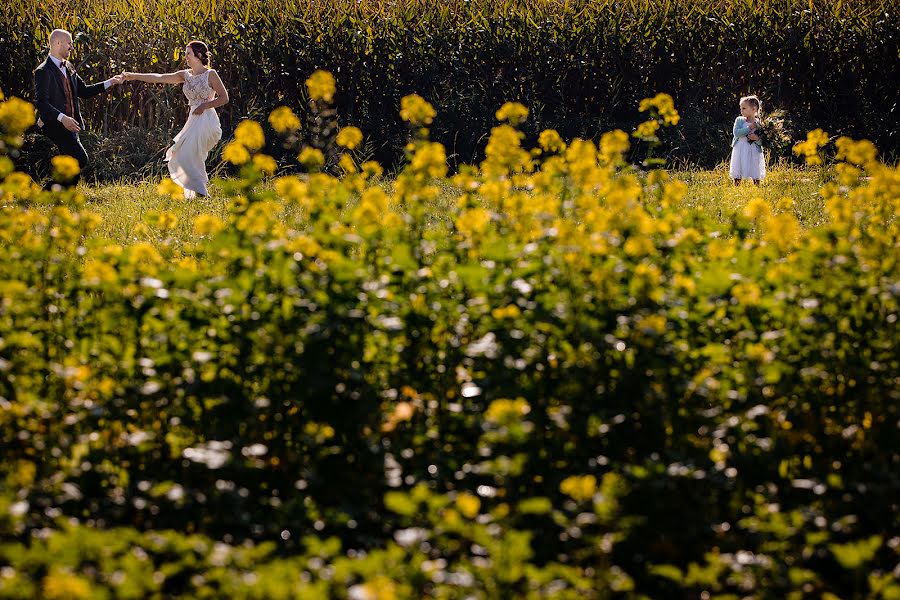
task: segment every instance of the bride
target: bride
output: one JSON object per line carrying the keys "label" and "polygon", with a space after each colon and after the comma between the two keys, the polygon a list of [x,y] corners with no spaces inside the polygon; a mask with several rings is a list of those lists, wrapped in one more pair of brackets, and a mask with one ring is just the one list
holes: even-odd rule
{"label": "bride", "polygon": [[185,47],[185,59],[190,68],[167,74],[124,72],[125,81],[139,81],[151,83],[180,84],[189,104],[190,113],[184,126],[174,139],[174,144],[167,150],[165,158],[172,179],[183,188],[185,198],[191,199],[198,195],[207,196],[208,177],[205,167],[205,162],[209,152],[221,138],[222,132],[218,116],[214,109],[227,103],[229,96],[217,72],[210,68],[209,50],[204,42],[192,41]]}

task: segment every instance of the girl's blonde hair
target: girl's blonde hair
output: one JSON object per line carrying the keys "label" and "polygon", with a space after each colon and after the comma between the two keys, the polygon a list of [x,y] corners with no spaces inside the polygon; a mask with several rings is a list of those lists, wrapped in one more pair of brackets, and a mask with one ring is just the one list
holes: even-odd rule
{"label": "girl's blonde hair", "polygon": [[739,102],[739,106],[744,104],[746,102],[752,106],[756,109],[758,113],[762,113],[762,103],[756,95],[748,95],[740,98]]}

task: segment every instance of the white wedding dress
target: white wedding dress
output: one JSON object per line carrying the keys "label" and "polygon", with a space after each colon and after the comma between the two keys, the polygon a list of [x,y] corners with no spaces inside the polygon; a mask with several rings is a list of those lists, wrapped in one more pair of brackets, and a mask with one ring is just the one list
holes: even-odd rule
{"label": "white wedding dress", "polygon": [[222,137],[221,125],[215,109],[207,109],[197,116],[193,112],[201,103],[215,99],[216,94],[209,84],[210,68],[197,75],[193,75],[189,69],[183,71],[184,83],[182,88],[189,104],[189,116],[183,128],[174,138],[174,143],[167,151],[165,156],[171,178],[183,188],[185,199],[192,199],[198,194],[207,195],[208,176],[206,172],[205,162],[209,152]]}

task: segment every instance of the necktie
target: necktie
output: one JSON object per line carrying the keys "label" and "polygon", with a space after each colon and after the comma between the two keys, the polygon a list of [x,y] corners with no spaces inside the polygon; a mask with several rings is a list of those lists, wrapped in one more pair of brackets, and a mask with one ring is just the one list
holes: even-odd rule
{"label": "necktie", "polygon": [[57,71],[63,82],[66,104],[66,115],[74,118],[74,102],[72,90],[69,79],[64,71],[64,67],[62,67]]}

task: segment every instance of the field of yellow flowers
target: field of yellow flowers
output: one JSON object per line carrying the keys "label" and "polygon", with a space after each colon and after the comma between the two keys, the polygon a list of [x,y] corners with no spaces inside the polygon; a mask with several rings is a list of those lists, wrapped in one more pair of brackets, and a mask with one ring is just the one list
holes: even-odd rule
{"label": "field of yellow flowers", "polygon": [[[794,149],[813,165],[827,152],[836,162],[822,167],[819,212],[812,216],[788,196],[772,200],[740,187],[744,200],[716,207],[693,186],[661,169],[630,165],[622,158],[633,142],[652,146],[658,130],[679,120],[670,98],[662,93],[641,103],[637,137],[614,129],[593,142],[543,131],[535,148],[523,147],[520,128],[529,110],[512,102],[499,107],[482,162],[448,175],[446,149],[428,138],[434,108],[416,94],[403,98],[400,114],[409,127],[406,163],[393,179],[356,153],[366,133],[350,125],[337,129],[331,141],[297,146],[298,166],[286,175],[262,152],[268,132],[291,144],[304,120],[288,109],[277,109],[264,124],[244,121],[222,153],[237,175],[217,182],[219,193],[201,205],[183,206],[178,187],[165,180],[153,192],[155,207],[125,229],[104,228],[116,209],[81,189],[45,191],[0,158],[0,598],[790,598],[900,598],[897,580],[898,414],[898,168],[881,163],[872,143],[813,132]],[[13,98],[0,101],[3,153],[12,152],[34,119],[31,105]],[[327,110],[335,84],[327,72],[306,81],[313,111]],[[78,167],[59,157],[53,167],[62,182]]]}

